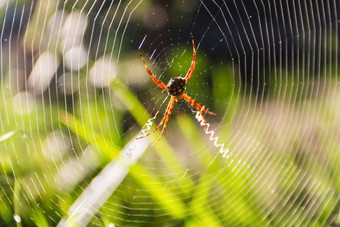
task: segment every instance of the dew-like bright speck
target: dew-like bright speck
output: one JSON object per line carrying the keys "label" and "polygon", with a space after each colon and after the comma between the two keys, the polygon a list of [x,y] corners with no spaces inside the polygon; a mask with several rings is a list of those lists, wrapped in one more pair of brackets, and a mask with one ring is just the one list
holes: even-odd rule
{"label": "dew-like bright speck", "polygon": [[18,223],[22,222],[21,221],[21,217],[17,215],[14,215],[14,220]]}

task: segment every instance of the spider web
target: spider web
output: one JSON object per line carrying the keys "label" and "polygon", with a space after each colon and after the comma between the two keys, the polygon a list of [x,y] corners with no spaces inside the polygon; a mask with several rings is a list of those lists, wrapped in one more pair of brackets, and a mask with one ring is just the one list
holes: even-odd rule
{"label": "spider web", "polygon": [[[304,226],[340,226],[340,172],[339,103],[340,97],[338,77],[339,2],[335,0],[310,1],[304,0],[273,1],[267,0],[192,0],[172,1],[122,0],[102,1],[92,0],[44,1],[0,0],[1,29],[0,60],[1,73],[0,130],[0,225],[21,225],[140,226],[158,225],[257,226],[273,225]],[[217,116],[207,116],[207,125],[202,120],[202,116],[183,100],[176,102],[164,135],[158,143],[152,146],[160,134],[155,134],[140,140],[134,139],[154,129],[161,122],[169,100],[168,94],[153,83],[138,55],[139,48],[150,70],[165,84],[173,77],[186,75],[191,63],[192,49],[190,33],[194,36],[197,52],[195,71],[186,88],[187,94]]]}

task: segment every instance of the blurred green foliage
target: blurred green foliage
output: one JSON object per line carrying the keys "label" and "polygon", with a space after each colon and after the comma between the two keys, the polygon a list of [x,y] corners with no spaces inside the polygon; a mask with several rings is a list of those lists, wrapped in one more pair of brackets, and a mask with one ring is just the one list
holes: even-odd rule
{"label": "blurred green foliage", "polygon": [[[340,122],[337,114],[339,109],[336,85],[336,76],[332,75],[325,81],[314,81],[327,87],[329,94],[322,99],[307,94],[311,87],[306,86],[302,89],[294,79],[286,79],[277,85],[289,94],[298,94],[299,106],[292,105],[291,97],[283,97],[274,91],[268,100],[261,102],[265,107],[254,104],[254,97],[245,96],[235,75],[234,66],[229,63],[217,64],[201,48],[198,52],[196,68],[187,90],[188,94],[218,115],[208,119],[219,138],[219,143],[230,144],[231,157],[226,159],[218,155],[218,150],[190,111],[174,114],[163,138],[154,146],[148,149],[146,156],[155,161],[141,160],[131,168],[128,175],[91,220],[92,226],[114,223],[118,226],[166,226],[170,225],[191,226],[271,226],[294,225],[297,221],[307,226],[323,226],[339,213],[340,170],[338,166],[340,143],[335,135]],[[96,89],[85,80],[81,80],[81,89],[70,96],[57,94],[58,101],[50,98],[55,94],[45,94],[48,98],[22,96],[19,103],[16,95],[7,84],[6,76],[2,75],[0,106],[0,166],[0,226],[54,226],[63,218],[68,216],[68,211],[74,202],[100,171],[109,163],[116,160],[124,146],[134,137],[151,117],[146,108],[153,106],[163,114],[164,108],[158,103],[168,95],[156,89],[152,81],[147,86],[146,96],[139,95],[139,91],[125,82],[123,76],[117,77],[108,88]],[[174,76],[184,76],[190,65],[192,55],[191,46],[184,44],[165,52],[167,59],[173,61],[162,79],[168,79]],[[85,175],[73,182],[66,182],[63,171],[69,162],[74,166],[81,165]],[[38,51],[40,45],[32,26],[26,34],[27,43],[32,43],[33,51]],[[97,164],[90,164],[79,159],[90,146],[92,151]],[[107,49],[100,49],[99,53],[108,53],[121,40],[110,35]],[[126,56],[132,56],[137,51],[124,44],[122,50]],[[48,16],[55,5],[42,4],[42,9]],[[300,106],[320,115],[316,122]],[[75,1],[68,1],[66,7],[70,12]],[[33,15],[32,22],[43,23],[37,15]],[[160,134],[158,132],[149,137],[153,142]],[[15,214],[21,217],[21,223],[15,223]],[[162,71],[150,62],[153,71]],[[86,70],[82,69],[80,77],[86,77]],[[78,1],[77,9],[87,1]],[[150,93],[158,97],[150,100]],[[141,64],[136,53],[136,64]],[[58,54],[64,58],[59,46]],[[143,70],[146,80],[151,80]],[[90,68],[93,61],[83,68]],[[283,142],[283,134],[289,139]],[[339,217],[333,223],[340,224]],[[315,140],[323,141],[316,145]],[[286,78],[295,78],[292,74]],[[313,219],[313,223],[305,221]]]}

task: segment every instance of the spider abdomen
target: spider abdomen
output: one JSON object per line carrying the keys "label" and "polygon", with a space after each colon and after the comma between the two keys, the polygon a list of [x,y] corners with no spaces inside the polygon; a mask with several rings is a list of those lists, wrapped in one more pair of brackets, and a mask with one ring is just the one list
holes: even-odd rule
{"label": "spider abdomen", "polygon": [[174,96],[179,96],[183,94],[185,90],[186,79],[181,77],[174,77],[172,78],[171,78],[167,85],[167,90],[169,95]]}

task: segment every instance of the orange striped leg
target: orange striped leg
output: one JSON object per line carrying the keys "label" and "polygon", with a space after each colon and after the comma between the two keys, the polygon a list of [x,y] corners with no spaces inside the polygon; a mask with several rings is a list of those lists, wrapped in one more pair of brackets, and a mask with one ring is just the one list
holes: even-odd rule
{"label": "orange striped leg", "polygon": [[195,108],[200,111],[204,111],[209,114],[213,115],[217,115],[215,113],[211,112],[204,108],[198,103],[193,99],[186,94],[185,93],[182,95],[182,99],[183,98],[191,105]]}
{"label": "orange striped leg", "polygon": [[164,133],[168,122],[170,116],[172,111],[175,100],[175,98],[176,97],[172,96],[169,104],[169,108],[167,110],[167,119],[166,117],[165,122],[160,136],[155,143],[152,144],[154,145],[160,140]]}
{"label": "orange striped leg", "polygon": [[155,84],[157,85],[164,90],[168,90],[167,89],[166,85],[156,78],[152,73],[147,66],[143,57],[140,51],[139,53],[141,58],[148,73],[151,77]]}
{"label": "orange striped leg", "polygon": [[193,35],[191,35],[193,48],[193,56],[191,66],[187,74],[186,75],[185,80],[186,78],[186,82],[188,82],[188,81],[191,77],[193,73],[195,67],[196,51],[194,41]]}
{"label": "orange striped leg", "polygon": [[157,127],[157,128],[150,133],[146,135],[139,137],[136,139],[141,139],[146,137],[157,131],[163,124],[165,120],[165,124],[163,128],[161,136],[160,136],[156,142],[158,142],[158,141],[162,136],[164,134],[165,128],[171,113],[175,100],[175,97],[172,96],[169,102],[167,109],[161,122]]}
{"label": "orange striped leg", "polygon": [[198,110],[202,117],[205,124],[206,125],[207,121],[206,123],[206,119],[201,110],[200,110],[196,108]]}

